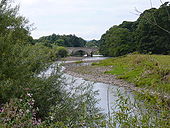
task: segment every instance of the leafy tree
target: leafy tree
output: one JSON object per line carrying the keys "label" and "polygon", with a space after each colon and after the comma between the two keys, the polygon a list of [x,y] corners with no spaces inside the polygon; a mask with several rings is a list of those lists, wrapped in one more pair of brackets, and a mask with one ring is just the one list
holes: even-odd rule
{"label": "leafy tree", "polygon": [[138,45],[137,49],[139,52],[146,53],[150,52],[154,54],[169,54],[170,48],[170,37],[168,32],[164,31],[164,27],[167,31],[170,31],[169,18],[169,17],[167,13],[168,10],[170,14],[170,6],[166,4],[164,4],[158,9],[153,8],[149,10],[147,10],[143,13],[141,15],[139,19],[138,18],[139,22],[137,30],[136,28],[137,37],[137,41]]}
{"label": "leafy tree", "polygon": [[170,32],[170,26],[169,22],[170,18],[170,5],[166,2],[157,9],[156,8],[152,8],[143,12],[137,20],[138,21],[131,22],[125,21],[121,24],[118,26],[114,26],[108,30],[105,34],[103,34],[99,42],[100,42],[100,53],[106,56],[117,56],[124,55],[128,53],[136,51],[142,53],[164,54],[170,54],[170,36],[169,30]]}
{"label": "leafy tree", "polygon": [[61,47],[58,47],[54,48],[55,52],[57,58],[62,58],[68,56],[68,52],[66,48],[59,46]]}
{"label": "leafy tree", "polygon": [[132,32],[136,29],[136,25],[135,22],[126,21],[122,21],[124,22],[118,26],[122,28],[126,28],[131,32]]}
{"label": "leafy tree", "polygon": [[129,30],[125,28],[121,28],[117,26],[113,26],[110,30],[106,32],[107,33],[103,35],[101,39],[100,49],[100,53],[106,56],[117,56],[124,55],[130,52],[132,52],[133,49],[130,46],[131,42],[131,38],[130,38],[131,36]]}
{"label": "leafy tree", "polygon": [[[5,103],[7,102],[12,98],[19,98],[26,93],[26,89],[30,89],[34,90],[37,88],[35,82],[36,84],[38,80],[35,76],[45,69],[47,65],[51,61],[52,57],[51,51],[49,48],[42,46],[37,46],[31,45],[28,39],[30,39],[29,30],[27,23],[28,22],[25,18],[18,15],[18,7],[11,8],[13,7],[8,0],[2,0],[0,3],[0,14],[1,12],[0,18],[1,22],[0,23],[0,57],[0,106]],[[38,103],[36,104],[42,109]],[[37,100],[39,98],[38,97],[34,98]],[[41,99],[43,97],[39,97]]]}
{"label": "leafy tree", "polygon": [[[44,42],[50,45],[53,44],[60,46],[69,47],[84,47],[86,43],[87,42],[83,39],[74,35],[61,35],[51,34],[53,35],[41,37],[37,40],[34,41],[37,43],[44,43]],[[47,44],[46,46],[48,46]]]}
{"label": "leafy tree", "polygon": [[99,41],[98,41],[94,39],[95,40],[87,41],[86,46],[87,47],[98,47],[99,45]]}
{"label": "leafy tree", "polygon": [[11,8],[12,5],[11,5],[9,0],[1,0],[0,5],[0,36],[4,38],[4,39],[8,39],[7,38],[14,42],[28,42],[28,41],[30,38],[29,34],[30,26],[29,24],[28,26],[28,21],[27,19],[23,17],[18,14],[18,6]]}
{"label": "leafy tree", "polygon": [[[68,90],[66,88],[66,84],[61,76],[62,74],[59,67],[53,64],[54,57],[52,49],[41,44],[37,44],[33,45],[28,41],[31,40],[29,33],[29,24],[27,27],[27,22],[24,17],[19,16],[18,11],[18,7],[11,6],[10,1],[6,0],[2,0],[0,3],[0,46],[0,113],[0,127],[44,127],[53,127],[62,126],[58,124],[60,124],[64,127],[78,127],[84,125],[88,127],[96,125],[98,127],[100,126],[100,122],[103,118],[102,114],[100,114],[99,109],[95,107],[96,101],[94,98],[94,93],[92,92],[92,88],[87,87],[83,88],[76,86],[75,90],[81,92],[77,94],[72,93],[72,89]],[[61,56],[65,56],[65,51],[64,47],[59,49]],[[34,124],[37,119],[41,119],[43,123],[41,124],[44,126]],[[51,70],[52,74],[44,74],[44,72]],[[31,98],[27,99],[26,96],[28,93]],[[32,111],[36,109],[36,113]],[[55,36],[53,34],[52,40]]]}

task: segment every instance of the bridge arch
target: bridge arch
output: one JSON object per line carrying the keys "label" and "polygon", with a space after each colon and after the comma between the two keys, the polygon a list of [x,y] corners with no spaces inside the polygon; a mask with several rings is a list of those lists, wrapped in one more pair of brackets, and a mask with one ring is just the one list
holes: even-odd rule
{"label": "bridge arch", "polygon": [[91,56],[92,57],[94,53],[94,52],[98,51],[98,48],[94,48],[82,47],[66,47],[66,49],[67,49],[69,54],[72,55],[74,55],[76,52],[81,51],[85,52],[87,55],[87,56]]}
{"label": "bridge arch", "polygon": [[81,50],[76,50],[72,52],[71,55],[74,56],[78,56],[76,55],[81,56],[87,55],[87,57],[89,53],[87,51]]}

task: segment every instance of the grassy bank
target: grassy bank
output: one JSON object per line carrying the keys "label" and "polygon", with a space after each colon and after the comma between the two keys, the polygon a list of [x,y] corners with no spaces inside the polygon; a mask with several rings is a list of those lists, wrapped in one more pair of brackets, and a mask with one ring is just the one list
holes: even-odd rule
{"label": "grassy bank", "polygon": [[129,55],[120,57],[105,59],[107,60],[103,60],[97,63],[93,63],[93,65],[104,66],[111,66],[113,67],[111,71],[107,71],[104,73],[107,73],[115,75],[120,79],[124,79],[134,84],[139,87],[144,87],[155,90],[161,93],[170,93],[170,55],[147,55],[135,54],[133,55]]}

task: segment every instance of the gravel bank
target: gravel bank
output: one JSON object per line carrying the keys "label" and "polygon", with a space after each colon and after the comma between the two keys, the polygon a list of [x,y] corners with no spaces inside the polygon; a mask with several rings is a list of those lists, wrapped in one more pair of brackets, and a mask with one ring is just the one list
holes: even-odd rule
{"label": "gravel bank", "polygon": [[108,71],[113,67],[106,66],[108,67],[104,66],[100,67],[96,66],[91,66],[92,61],[89,62],[86,62],[82,64],[68,63],[64,65],[65,68],[64,72],[68,74],[76,77],[83,78],[83,79],[95,82],[101,82],[107,84],[116,85],[121,87],[125,87],[131,89],[131,90],[135,90],[138,88],[134,89],[134,85],[123,80],[119,79],[117,79],[114,75],[106,74],[103,72]]}
{"label": "gravel bank", "polygon": [[152,95],[158,95],[166,99],[170,99],[170,96],[165,94],[158,94],[157,92],[149,90],[145,88],[141,88],[135,87],[135,85],[126,81],[121,79],[117,79],[116,76],[110,74],[106,74],[103,72],[108,71],[113,67],[109,66],[93,66],[90,64],[94,61],[87,61],[89,62],[85,62],[81,64],[72,63],[74,62],[64,64],[65,69],[64,72],[75,77],[83,78],[83,79],[95,82],[101,82],[107,84],[114,85],[127,88],[127,89],[132,91],[136,91],[140,93],[144,93],[148,92]]}

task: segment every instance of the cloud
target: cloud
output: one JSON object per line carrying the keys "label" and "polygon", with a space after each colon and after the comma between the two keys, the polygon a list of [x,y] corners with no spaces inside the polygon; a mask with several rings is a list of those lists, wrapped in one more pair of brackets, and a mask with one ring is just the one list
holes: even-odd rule
{"label": "cloud", "polygon": [[[150,0],[94,0],[17,0],[21,6],[21,13],[26,17],[28,17],[31,22],[35,23],[36,30],[31,34],[35,38],[45,35],[54,33],[59,34],[75,34],[89,40],[94,38],[99,39],[102,34],[113,25],[122,23],[124,20],[133,21],[139,17],[131,13],[135,13],[135,7],[142,11],[151,7],[149,1]],[[159,0],[153,0],[153,6],[157,8],[161,4]]]}
{"label": "cloud", "polygon": [[[30,5],[40,2],[40,0],[22,0],[22,4],[29,5]],[[19,1],[20,0],[18,0],[18,1]]]}

